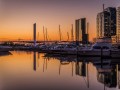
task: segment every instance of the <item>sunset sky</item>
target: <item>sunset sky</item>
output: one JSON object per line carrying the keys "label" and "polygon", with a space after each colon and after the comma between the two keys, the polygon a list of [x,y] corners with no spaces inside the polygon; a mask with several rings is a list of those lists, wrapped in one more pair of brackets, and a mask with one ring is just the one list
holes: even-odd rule
{"label": "sunset sky", "polygon": [[[32,39],[33,37],[33,23],[37,23],[37,32],[39,32],[39,36],[38,38],[39,40],[43,40],[43,26],[47,27],[49,40],[57,40],[59,39],[58,28],[60,23],[61,27],[62,35],[62,40],[67,40],[67,32],[71,33],[71,24],[75,25],[75,19],[77,19],[85,17],[87,18],[87,22],[89,22],[90,26],[89,28],[90,40],[96,36],[96,14],[102,11],[102,6],[103,2],[105,4],[105,8],[108,7],[116,7],[120,6],[120,0],[0,0],[0,40],[6,40],[25,39]],[[75,26],[74,29],[75,31]]]}

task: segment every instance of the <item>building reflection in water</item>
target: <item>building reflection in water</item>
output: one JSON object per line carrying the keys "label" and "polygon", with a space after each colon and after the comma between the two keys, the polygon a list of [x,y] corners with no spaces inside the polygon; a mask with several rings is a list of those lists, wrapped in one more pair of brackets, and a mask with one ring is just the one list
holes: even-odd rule
{"label": "building reflection in water", "polygon": [[75,71],[76,75],[82,76],[85,81],[87,87],[89,88],[89,74],[88,67],[88,63],[83,61],[84,62],[79,62],[78,59],[75,66],[77,68],[75,69],[76,73]]}
{"label": "building reflection in water", "polygon": [[116,87],[117,83],[117,76],[116,69],[111,70],[109,73],[109,71],[101,72],[98,71],[97,76],[97,80],[102,83],[106,85],[104,86],[111,87]]}
{"label": "building reflection in water", "polygon": [[[71,57],[67,56],[69,57],[63,56],[60,57],[55,57],[60,61],[59,66],[59,75],[61,75],[61,70],[63,65],[66,66],[64,65],[69,65],[71,62],[71,67],[72,75],[73,77],[74,73],[79,76],[82,76],[84,80],[87,87],[89,88],[89,77],[88,66],[88,62],[86,62],[83,60],[84,61],[80,60],[79,59],[77,56],[73,57],[69,56]],[[74,62],[75,64],[75,69],[74,66]]]}
{"label": "building reflection in water", "polygon": [[36,71],[38,69],[36,68],[40,66],[39,65],[40,54],[39,52],[37,57],[37,52],[33,52],[33,70]]}
{"label": "building reflection in water", "polygon": [[[89,89],[90,85],[89,87],[89,64],[90,60],[89,62],[88,59],[81,60],[80,58],[76,57],[56,56],[55,57],[53,56],[51,57],[43,57],[43,72],[48,69],[47,62],[48,64],[50,59],[51,60],[50,58],[52,58],[53,61],[53,57],[56,61],[56,59],[59,60],[59,68],[58,72],[59,70],[59,75],[61,75],[62,66],[66,65],[70,65],[71,63],[71,73],[72,71],[71,75],[73,76],[74,74],[78,76],[83,77],[84,80],[86,85]],[[109,64],[104,64],[104,61],[102,64],[103,64],[102,66],[104,67],[101,67],[101,64],[100,62],[96,64],[93,63],[97,61],[94,60],[90,62],[96,67],[97,73],[97,78],[98,82],[103,84],[104,88],[104,90],[108,87],[109,88],[113,88],[117,87],[117,84],[119,89],[120,89],[120,65],[116,65],[115,62],[113,65],[112,63],[108,65]],[[37,67],[36,52],[35,51],[33,55],[34,59],[33,62],[34,66],[33,67],[34,71],[36,71]],[[40,56],[37,57],[40,58]],[[110,61],[109,59],[108,61]],[[99,62],[99,59],[98,60]]]}
{"label": "building reflection in water", "polygon": [[[34,52],[33,53],[33,70],[36,71],[39,66],[40,53]],[[46,68],[48,67],[47,64],[49,60],[49,58],[43,57],[43,72],[48,69]]]}
{"label": "building reflection in water", "polygon": [[100,63],[96,65],[95,66],[97,70],[97,78],[98,82],[102,83],[104,86],[104,90],[105,90],[106,87],[113,88],[115,88],[117,85],[117,70],[116,65],[112,65],[112,62],[110,66],[109,64],[104,64],[104,62],[102,66],[104,67],[101,67],[101,63]]}
{"label": "building reflection in water", "polygon": [[117,64],[117,70],[118,82],[118,89],[120,89],[120,65]]}
{"label": "building reflection in water", "polygon": [[36,63],[37,65],[36,60],[36,52],[33,52],[33,70],[36,71],[37,67],[37,66]]}
{"label": "building reflection in water", "polygon": [[86,77],[86,63],[82,62],[76,62],[76,75],[77,75],[81,76]]}
{"label": "building reflection in water", "polygon": [[[59,60],[59,75],[61,75],[62,66],[68,65],[71,64],[71,72],[72,76],[75,74],[79,76],[82,76],[84,80],[87,87],[89,88],[89,77],[88,64],[90,63],[86,62],[83,62],[86,60],[81,61],[83,60],[78,60],[80,59],[76,56],[58,56],[54,55],[56,56],[53,55],[51,58],[53,59],[54,58],[58,60]],[[44,59],[44,63],[45,65],[45,61]],[[51,57],[46,57],[49,58]],[[74,65],[75,62],[75,67]]]}

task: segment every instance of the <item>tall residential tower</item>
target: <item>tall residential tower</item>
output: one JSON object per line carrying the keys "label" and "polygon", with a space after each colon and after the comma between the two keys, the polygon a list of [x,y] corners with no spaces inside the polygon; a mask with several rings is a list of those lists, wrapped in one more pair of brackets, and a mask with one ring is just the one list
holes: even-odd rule
{"label": "tall residential tower", "polygon": [[104,38],[102,37],[110,38],[115,35],[116,35],[116,8],[114,7],[109,7],[105,9],[104,8],[103,12],[98,13],[97,16],[97,38]]}
{"label": "tall residential tower", "polygon": [[117,10],[117,39],[120,43],[120,7],[118,7]]}
{"label": "tall residential tower", "polygon": [[86,18],[80,18],[82,19],[77,19],[75,22],[75,37],[77,44],[80,42],[82,42],[84,44],[88,43],[88,35],[86,29]]}

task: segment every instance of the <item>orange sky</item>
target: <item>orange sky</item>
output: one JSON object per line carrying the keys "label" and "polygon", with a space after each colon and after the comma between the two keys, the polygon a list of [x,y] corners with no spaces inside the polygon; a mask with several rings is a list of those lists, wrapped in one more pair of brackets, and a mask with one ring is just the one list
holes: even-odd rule
{"label": "orange sky", "polygon": [[[91,3],[90,0],[50,0],[52,1],[46,0],[0,0],[0,40],[4,40],[23,39],[32,39],[33,37],[33,23],[37,22],[37,32],[39,32],[39,40],[43,40],[43,29],[42,31],[43,26],[47,27],[48,30],[49,40],[58,40],[59,38],[58,33],[58,29],[59,23],[61,26],[62,36],[62,40],[67,40],[67,32],[71,33],[71,24],[75,25],[75,19],[77,19],[85,17],[87,18],[87,23],[88,21],[90,25],[89,30],[90,41],[91,40],[96,36],[96,14],[102,11],[102,4],[105,3],[105,7],[112,6],[116,6],[114,7],[120,6],[119,4],[120,2],[119,0],[91,0]],[[74,29],[75,31],[75,26]]]}

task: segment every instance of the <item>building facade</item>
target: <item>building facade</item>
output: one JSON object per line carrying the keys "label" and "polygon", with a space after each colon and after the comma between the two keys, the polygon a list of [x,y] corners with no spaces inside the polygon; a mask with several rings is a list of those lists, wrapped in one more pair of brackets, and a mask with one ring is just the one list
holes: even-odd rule
{"label": "building facade", "polygon": [[104,11],[97,14],[97,38],[104,38],[102,37],[112,38],[110,37],[116,35],[116,8],[112,7],[107,7],[109,8],[104,9]]}
{"label": "building facade", "polygon": [[117,10],[117,41],[120,42],[120,7],[118,7]]}
{"label": "building facade", "polygon": [[80,18],[82,19],[77,19],[75,22],[75,39],[77,43],[82,42],[80,43],[84,43],[84,44],[88,42],[88,34],[86,30],[86,18]]}

